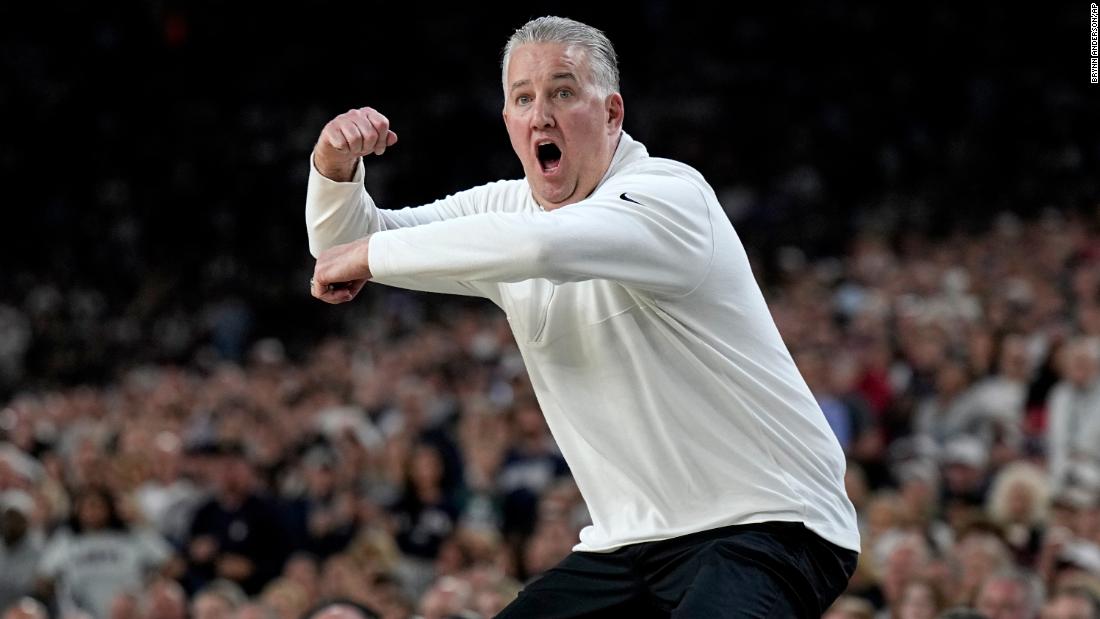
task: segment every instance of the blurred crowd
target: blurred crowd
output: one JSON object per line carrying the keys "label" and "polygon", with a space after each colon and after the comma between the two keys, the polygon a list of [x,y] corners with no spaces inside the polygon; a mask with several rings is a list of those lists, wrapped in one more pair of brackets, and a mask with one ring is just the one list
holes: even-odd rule
{"label": "blurred crowd", "polygon": [[[0,411],[0,603],[11,617],[151,618],[273,617],[295,619],[324,599],[352,600],[390,618],[492,617],[529,580],[565,557],[589,516],[542,417],[504,316],[493,306],[384,289],[362,299],[365,309],[342,335],[322,340],[301,359],[292,358],[276,338],[257,340],[241,361],[136,366],[111,383],[19,392]],[[991,619],[1096,617],[1100,596],[1100,315],[1100,217],[1049,212],[1032,221],[1004,214],[985,232],[934,240],[916,234],[890,239],[864,234],[840,257],[809,260],[794,247],[780,249],[767,295],[778,325],[848,458],[847,488],[859,514],[863,544],[859,569],[830,618],[933,618],[953,607],[969,607]]]}
{"label": "blurred crowd", "polygon": [[221,362],[207,371],[164,365],[136,368],[111,385],[21,393],[5,404],[0,415],[0,523],[0,606],[7,608],[31,594],[58,617],[297,617],[322,599],[351,599],[390,617],[491,616],[514,596],[522,581],[546,569],[569,551],[588,516],[541,416],[503,316],[461,308],[443,324],[413,322],[415,298],[349,336],[320,343],[303,362],[289,362],[278,340],[256,342],[245,363]]}

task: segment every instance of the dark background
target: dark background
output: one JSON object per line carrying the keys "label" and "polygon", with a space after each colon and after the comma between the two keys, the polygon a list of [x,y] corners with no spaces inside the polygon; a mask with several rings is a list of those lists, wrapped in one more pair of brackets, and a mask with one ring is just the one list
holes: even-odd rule
{"label": "dark background", "polygon": [[1088,84],[1088,3],[868,4],[844,1],[798,6],[777,2],[766,8],[732,5],[718,10],[660,0],[598,9],[594,3],[524,4],[496,11],[466,3],[438,10],[421,3],[110,2],[77,4],[47,0],[0,4],[0,177],[4,182],[0,257],[0,338],[29,333],[19,386],[106,380],[119,368],[146,361],[189,361],[203,350],[238,359],[256,337],[278,336],[294,354],[327,332],[341,331],[356,309],[323,307],[306,294],[312,263],[306,244],[303,209],[309,150],[325,121],[352,107],[371,105],[388,115],[401,143],[368,166],[368,186],[383,207],[418,204],[483,182],[521,175],[500,119],[499,53],[509,34],[531,16],[565,14],[604,29],[619,49],[627,129],[656,155],[682,160],[700,169],[719,193],[766,283],[778,247],[794,245],[813,257],[843,252],[854,231],[875,229],[898,241],[914,231],[936,235],[986,228],[998,212],[1011,211],[1028,218],[1048,209],[1094,212],[1099,202],[1100,86]]}

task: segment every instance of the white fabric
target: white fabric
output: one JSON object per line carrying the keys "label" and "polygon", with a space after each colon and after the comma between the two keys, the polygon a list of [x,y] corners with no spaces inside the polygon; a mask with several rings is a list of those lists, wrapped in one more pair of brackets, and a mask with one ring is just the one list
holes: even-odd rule
{"label": "white fabric", "polygon": [[362,186],[362,162],[351,183],[332,182],[311,168],[305,213],[312,253],[371,234],[368,256],[375,281],[405,288],[488,297],[506,312],[546,419],[587,503],[594,524],[582,530],[576,551],[608,551],[629,543],[657,540],[728,525],[772,521],[799,521],[836,545],[859,550],[855,510],[843,491],[844,455],[778,333],[741,244],[710,187],[696,170],[677,162],[650,157],[643,146],[623,133],[611,167],[587,200],[542,213],[525,179],[489,183],[420,207],[380,211]]}

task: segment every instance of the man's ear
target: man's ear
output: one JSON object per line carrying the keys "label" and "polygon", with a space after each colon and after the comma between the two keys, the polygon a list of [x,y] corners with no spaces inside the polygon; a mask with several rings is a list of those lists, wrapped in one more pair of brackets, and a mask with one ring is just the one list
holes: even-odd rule
{"label": "man's ear", "polygon": [[610,134],[616,133],[622,128],[624,113],[624,103],[621,94],[616,92],[610,95],[607,100],[606,107],[607,128]]}

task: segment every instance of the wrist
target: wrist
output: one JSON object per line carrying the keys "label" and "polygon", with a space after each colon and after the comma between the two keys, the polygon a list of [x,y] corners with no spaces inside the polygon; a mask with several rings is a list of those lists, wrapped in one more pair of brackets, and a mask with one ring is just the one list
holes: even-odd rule
{"label": "wrist", "polygon": [[315,168],[321,175],[335,182],[350,182],[353,178],[360,158],[356,157],[350,160],[333,160],[327,157],[319,150],[315,150],[313,158]]}

